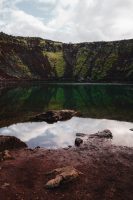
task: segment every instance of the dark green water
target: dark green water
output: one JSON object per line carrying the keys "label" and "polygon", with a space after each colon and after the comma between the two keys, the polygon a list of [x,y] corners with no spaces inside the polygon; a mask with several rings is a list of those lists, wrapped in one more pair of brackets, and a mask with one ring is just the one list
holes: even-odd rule
{"label": "dark green water", "polygon": [[90,85],[90,84],[32,84],[30,85],[23,85],[19,86],[5,87],[0,89],[0,127],[8,125],[19,122],[23,122],[28,120],[29,116],[51,109],[73,109],[81,111],[84,117],[102,119],[102,118],[107,119],[111,119],[127,121],[133,122],[133,85],[110,85],[106,84],[102,85],[94,84]]}

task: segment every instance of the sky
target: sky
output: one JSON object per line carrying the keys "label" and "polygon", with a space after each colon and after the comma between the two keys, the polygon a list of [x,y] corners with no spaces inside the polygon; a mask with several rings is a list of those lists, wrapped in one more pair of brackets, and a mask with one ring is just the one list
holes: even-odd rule
{"label": "sky", "polygon": [[42,37],[42,38],[65,42],[74,42],[72,43],[81,42],[106,41],[125,39],[133,38],[133,0],[0,0],[0,31],[13,35],[30,36]]}

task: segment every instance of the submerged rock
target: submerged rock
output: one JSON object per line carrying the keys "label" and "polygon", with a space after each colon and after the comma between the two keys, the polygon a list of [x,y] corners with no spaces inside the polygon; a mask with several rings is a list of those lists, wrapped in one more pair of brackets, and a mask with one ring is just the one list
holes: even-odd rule
{"label": "submerged rock", "polygon": [[32,121],[46,121],[48,123],[53,123],[59,121],[63,121],[71,119],[74,116],[80,116],[80,113],[76,111],[72,110],[50,110],[52,111],[48,111],[37,115],[31,118]]}
{"label": "submerged rock", "polygon": [[66,166],[68,167],[58,168],[53,170],[47,173],[47,175],[52,174],[56,174],[56,177],[53,179],[52,179],[46,183],[45,187],[49,189],[55,188],[60,186],[63,183],[72,181],[72,180],[77,178],[78,176],[82,174],[82,173],[73,167],[71,166]]}
{"label": "submerged rock", "polygon": [[0,151],[2,151],[12,149],[23,148],[27,147],[27,145],[19,139],[13,136],[5,136],[1,135],[0,138]]}
{"label": "submerged rock", "polygon": [[89,138],[103,138],[112,139],[113,137],[113,136],[110,130],[106,129],[107,130],[104,130],[100,132],[93,134],[90,135]]}
{"label": "submerged rock", "polygon": [[80,146],[83,142],[84,141],[80,138],[76,138],[75,141],[75,146]]}

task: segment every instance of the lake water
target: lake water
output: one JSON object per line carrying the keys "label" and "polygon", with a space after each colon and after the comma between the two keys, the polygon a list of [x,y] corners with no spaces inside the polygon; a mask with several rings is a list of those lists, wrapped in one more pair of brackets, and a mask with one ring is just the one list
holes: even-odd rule
{"label": "lake water", "polygon": [[[91,84],[35,84],[16,86],[11,86],[1,87],[0,92],[0,134],[13,135],[24,141],[31,147],[40,146],[50,148],[65,147],[74,143],[75,135],[78,132],[82,132],[90,134],[105,129],[110,129],[113,134],[113,143],[118,145],[133,146],[133,132],[128,129],[133,128],[133,86],[131,85]],[[83,118],[77,118],[75,117],[70,120],[63,122],[59,122],[50,125],[45,122],[41,122],[35,123],[27,122],[29,117],[44,111],[50,110],[51,109],[70,109],[79,110],[83,114]]]}

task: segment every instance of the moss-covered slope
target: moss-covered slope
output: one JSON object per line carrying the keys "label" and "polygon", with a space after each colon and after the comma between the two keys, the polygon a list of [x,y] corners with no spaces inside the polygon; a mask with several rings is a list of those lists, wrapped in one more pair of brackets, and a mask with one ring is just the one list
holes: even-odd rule
{"label": "moss-covered slope", "polygon": [[127,40],[111,42],[97,42],[91,43],[69,44],[65,44],[39,38],[23,37],[16,37],[7,35],[3,33],[0,33],[0,80],[8,79],[23,80],[59,80],[82,81],[104,81],[108,82],[125,81],[133,82],[133,40]]}

